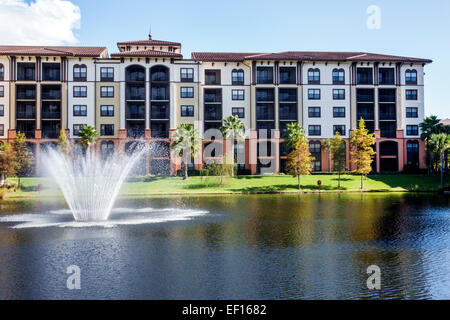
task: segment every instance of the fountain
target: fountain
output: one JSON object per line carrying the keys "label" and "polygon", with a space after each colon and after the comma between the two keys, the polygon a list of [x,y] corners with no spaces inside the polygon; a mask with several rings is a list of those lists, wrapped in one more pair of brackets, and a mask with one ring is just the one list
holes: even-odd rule
{"label": "fountain", "polygon": [[99,222],[108,220],[110,214],[121,187],[124,181],[133,167],[146,150],[146,148],[135,148],[135,151],[128,155],[124,154],[112,155],[105,159],[101,159],[96,152],[91,152],[88,150],[85,156],[78,156],[75,161],[66,155],[55,149],[50,149],[44,157],[44,161],[47,169],[61,190],[66,201],[76,221],[83,222]]}

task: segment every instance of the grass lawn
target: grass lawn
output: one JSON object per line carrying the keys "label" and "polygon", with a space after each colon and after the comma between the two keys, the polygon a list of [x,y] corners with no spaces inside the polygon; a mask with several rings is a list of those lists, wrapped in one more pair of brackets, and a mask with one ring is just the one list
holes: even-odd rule
{"label": "grass lawn", "polygon": [[[126,182],[121,189],[121,195],[155,195],[180,194],[249,193],[270,193],[297,192],[297,179],[290,176],[243,176],[235,179],[227,178],[221,186],[218,177],[190,177],[188,181],[184,181],[179,177],[133,177],[130,182]],[[369,176],[365,181],[365,191],[396,192],[421,191],[437,191],[439,187],[439,175],[412,175],[395,174],[397,175],[377,175]],[[8,194],[7,198],[22,197],[56,196],[61,194],[56,185],[48,178],[23,178],[21,182],[24,188],[20,191]],[[301,180],[302,186],[302,192],[318,192],[317,180],[322,180],[321,191],[326,192],[333,192],[337,191],[338,176],[334,175],[313,175],[309,176],[302,176]],[[341,179],[342,190],[348,192],[360,190],[360,176],[350,175],[343,175]],[[41,192],[37,192],[37,184],[42,184],[43,188]]]}

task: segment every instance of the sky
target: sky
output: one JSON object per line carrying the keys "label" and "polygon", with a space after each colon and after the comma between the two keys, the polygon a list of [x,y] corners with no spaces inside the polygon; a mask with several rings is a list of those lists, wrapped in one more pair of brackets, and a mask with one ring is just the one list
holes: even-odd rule
{"label": "sky", "polygon": [[[441,118],[450,118],[450,71],[450,1],[446,0],[314,0],[229,0],[225,1],[203,0],[179,1],[121,0],[0,0],[0,44],[90,45],[108,47],[110,54],[117,51],[116,42],[121,41],[147,39],[151,25],[153,39],[181,42],[183,46],[182,54],[189,59],[192,51],[256,52],[303,51],[362,51],[431,59],[435,62],[425,68],[425,103],[426,115],[434,114]],[[380,11],[367,10],[374,6]]]}

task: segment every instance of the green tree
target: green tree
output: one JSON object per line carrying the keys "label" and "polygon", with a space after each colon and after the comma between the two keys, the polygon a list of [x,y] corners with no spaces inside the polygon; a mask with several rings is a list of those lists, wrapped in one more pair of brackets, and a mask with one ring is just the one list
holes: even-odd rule
{"label": "green tree", "polygon": [[184,180],[188,180],[188,164],[189,160],[197,154],[199,150],[200,142],[199,136],[198,132],[192,124],[180,124],[172,136],[172,141],[171,148],[177,156],[181,157],[184,163]]}
{"label": "green tree", "polygon": [[15,167],[16,167],[15,163],[13,150],[9,144],[1,144],[0,147],[0,187],[4,185],[5,184],[8,177],[9,176],[14,176],[15,174]]}
{"label": "green tree", "polygon": [[13,153],[15,168],[15,172],[18,178],[18,186],[20,189],[20,178],[27,175],[31,172],[33,164],[33,155],[28,149],[26,142],[26,135],[20,132],[17,132],[13,144]]}
{"label": "green tree", "polygon": [[450,126],[446,126],[441,123],[437,116],[433,115],[424,119],[424,121],[419,125],[422,132],[421,135],[421,139],[425,142],[426,150],[426,161],[428,169],[428,174],[432,170],[437,171],[438,169],[439,155],[434,152],[432,147],[429,147],[429,143],[432,136],[436,134],[445,133],[450,134]]}
{"label": "green tree", "polygon": [[433,134],[430,138],[428,144],[433,152],[438,155],[439,155],[440,160],[441,182],[441,186],[443,187],[445,186],[444,177],[444,160],[445,154],[449,149],[450,151],[450,135],[445,133],[440,133],[438,134]]}
{"label": "green tree", "polygon": [[342,188],[341,187],[341,174],[345,173],[346,169],[346,157],[347,159],[345,142],[343,140],[339,132],[336,132],[333,138],[329,140],[330,142],[330,152],[333,156],[333,170],[338,173],[339,177],[338,178],[338,189]]}
{"label": "green tree", "polygon": [[245,136],[245,124],[236,116],[229,116],[223,120],[223,125],[220,130],[221,130],[224,139],[231,140],[233,145],[229,153],[231,157],[233,166],[232,165],[232,170],[231,175],[233,178],[235,174],[234,171],[234,166],[237,159],[234,153],[234,141],[240,141],[244,140]]}
{"label": "green tree", "polygon": [[363,181],[364,176],[368,174],[372,171],[371,165],[373,161],[372,156],[376,154],[372,147],[375,143],[374,134],[369,134],[367,129],[365,127],[365,123],[363,119],[360,119],[358,129],[354,130],[351,137],[350,142],[352,150],[351,151],[352,161],[355,165],[356,169],[354,172],[361,175],[361,189],[364,189]]}
{"label": "green tree", "polygon": [[86,126],[79,130],[79,135],[81,139],[81,145],[86,148],[87,148],[89,155],[92,146],[94,146],[99,136],[98,132],[96,130],[93,126]]}
{"label": "green tree", "polygon": [[60,129],[60,134],[58,138],[58,147],[61,152],[67,156],[69,156],[71,148],[67,137],[66,132],[64,129]]}
{"label": "green tree", "polygon": [[287,158],[286,164],[286,168],[287,172],[295,178],[296,176],[298,179],[298,189],[301,190],[301,175],[307,175],[311,174],[312,168],[312,164],[313,159],[310,152],[309,147],[308,141],[304,132],[302,128],[298,123],[292,123],[287,125],[286,131],[284,135],[287,147],[292,150],[289,154]]}

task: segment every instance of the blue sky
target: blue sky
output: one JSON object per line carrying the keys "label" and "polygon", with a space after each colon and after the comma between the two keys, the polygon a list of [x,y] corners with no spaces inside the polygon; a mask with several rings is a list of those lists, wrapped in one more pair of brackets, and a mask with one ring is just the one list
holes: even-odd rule
{"label": "blue sky", "polygon": [[[426,114],[436,114],[442,118],[450,118],[450,68],[450,1],[446,0],[382,0],[309,1],[293,0],[229,0],[225,1],[203,0],[184,1],[122,0],[71,0],[72,3],[80,8],[81,21],[74,33],[80,45],[103,45],[108,47],[110,53],[117,51],[116,41],[146,39],[151,24],[154,39],[182,42],[184,56],[189,58],[192,51],[228,51],[271,52],[294,50],[364,51],[434,59],[434,63],[426,68]],[[381,30],[371,30],[366,27],[367,16],[366,9],[371,5],[378,5],[381,10]],[[59,0],[40,0],[44,1],[61,1]]]}

